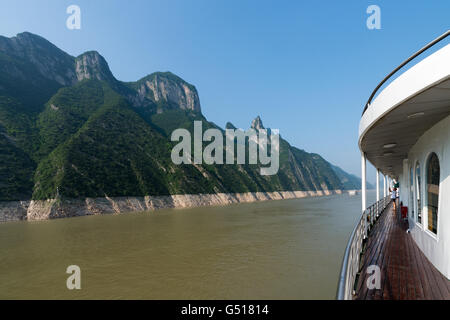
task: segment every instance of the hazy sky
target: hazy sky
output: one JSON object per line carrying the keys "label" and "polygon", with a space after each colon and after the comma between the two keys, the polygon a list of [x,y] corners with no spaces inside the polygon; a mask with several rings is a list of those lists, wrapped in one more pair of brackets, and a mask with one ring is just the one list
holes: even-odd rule
{"label": "hazy sky", "polygon": [[[357,146],[359,121],[363,107],[371,92],[381,79],[411,54],[448,29],[450,20],[450,1],[368,1],[360,0],[330,1],[197,0],[125,1],[102,0],[4,1],[0,2],[0,35],[13,36],[26,30],[40,35],[75,57],[87,50],[97,50],[106,58],[113,73],[120,80],[127,81],[136,80],[155,71],[171,71],[196,86],[199,92],[203,112],[208,119],[223,127],[228,120],[239,127],[247,128],[254,117],[260,115],[265,126],[280,129],[281,135],[294,145],[309,152],[319,153],[331,162],[352,173],[360,175],[360,154]],[[370,30],[366,27],[367,7],[373,3],[381,8],[381,30]],[[81,30],[69,30],[66,26],[67,15],[66,8],[73,3],[81,8]],[[375,181],[374,169],[370,169],[369,181]]]}

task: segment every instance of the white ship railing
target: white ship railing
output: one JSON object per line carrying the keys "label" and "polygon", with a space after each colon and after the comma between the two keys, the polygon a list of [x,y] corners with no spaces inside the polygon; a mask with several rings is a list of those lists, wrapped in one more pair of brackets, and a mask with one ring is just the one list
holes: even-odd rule
{"label": "white ship railing", "polygon": [[381,215],[390,202],[390,196],[388,195],[377,202],[373,204],[364,211],[360,219],[354,229],[351,235],[346,248],[343,260],[339,279],[337,295],[337,300],[351,300],[355,292],[355,288],[357,277],[357,275],[361,269],[360,262],[364,244],[374,224]]}
{"label": "white ship railing", "polygon": [[374,97],[377,92],[382,86],[385,83],[396,73],[406,65],[413,60],[418,56],[429,49],[449,36],[450,36],[450,29],[443,34],[425,46],[403,62],[395,69],[380,82],[374,90],[368,100],[365,106],[363,112],[363,116],[365,112],[369,107]]}

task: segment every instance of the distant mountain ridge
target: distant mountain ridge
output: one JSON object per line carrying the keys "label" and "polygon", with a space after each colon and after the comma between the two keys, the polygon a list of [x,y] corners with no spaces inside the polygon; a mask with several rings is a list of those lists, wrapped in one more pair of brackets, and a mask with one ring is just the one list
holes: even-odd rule
{"label": "distant mountain ridge", "polygon": [[[170,141],[170,133],[177,128],[186,128],[192,132],[194,120],[202,121],[204,128],[220,128],[202,115],[199,96],[195,87],[170,72],[155,72],[135,82],[121,82],[114,77],[105,59],[97,51],[90,51],[74,57],[61,50],[42,37],[26,32],[11,38],[0,37],[0,200],[47,199],[58,196],[68,198],[161,195],[306,190],[304,191],[360,189],[359,179],[332,165],[319,155],[308,153],[292,146],[285,139],[280,139],[280,171],[274,176],[260,176],[259,165],[176,165],[171,162],[170,152],[175,143]],[[252,128],[263,128],[262,120],[258,116],[252,123]],[[234,127],[229,122],[226,127]]]}

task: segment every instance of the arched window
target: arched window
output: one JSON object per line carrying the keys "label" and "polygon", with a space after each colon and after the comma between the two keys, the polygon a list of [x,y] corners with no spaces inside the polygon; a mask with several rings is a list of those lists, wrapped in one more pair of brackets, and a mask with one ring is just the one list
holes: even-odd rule
{"label": "arched window", "polygon": [[410,171],[410,198],[409,204],[410,216],[413,220],[414,218],[414,169],[412,165],[411,164]]}
{"label": "arched window", "polygon": [[420,169],[420,165],[417,161],[415,172],[416,171],[415,177],[416,177],[415,181],[416,195],[417,223],[422,223],[421,217],[422,219],[421,199],[421,184]]}
{"label": "arched window", "polygon": [[426,169],[427,189],[427,197],[428,229],[437,235],[438,208],[439,196],[440,172],[439,160],[436,154],[432,153],[429,157],[427,163]]}

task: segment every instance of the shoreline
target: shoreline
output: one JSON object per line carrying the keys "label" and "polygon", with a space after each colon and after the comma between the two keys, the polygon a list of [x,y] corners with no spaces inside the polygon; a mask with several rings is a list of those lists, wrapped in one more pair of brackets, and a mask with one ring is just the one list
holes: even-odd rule
{"label": "shoreline", "polygon": [[29,221],[36,221],[52,219],[92,215],[109,214],[119,214],[131,212],[147,211],[151,211],[168,208],[187,208],[208,206],[225,205],[236,203],[247,203],[261,201],[296,199],[310,197],[316,197],[337,194],[345,194],[356,195],[360,190],[325,190],[321,191],[287,191],[265,192],[231,193],[203,194],[190,194],[163,196],[125,197],[111,197],[56,200],[58,199],[38,200],[12,201],[0,201],[0,223],[4,222],[28,220]]}

